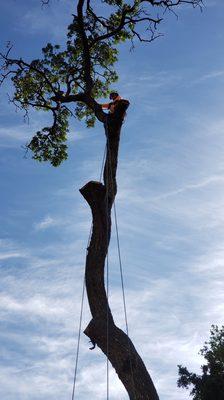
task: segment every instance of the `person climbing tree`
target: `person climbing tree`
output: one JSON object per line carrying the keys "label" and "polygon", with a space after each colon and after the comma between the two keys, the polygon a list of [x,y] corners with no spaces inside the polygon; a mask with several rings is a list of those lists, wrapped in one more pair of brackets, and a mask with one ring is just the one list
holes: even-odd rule
{"label": "person climbing tree", "polygon": [[[90,181],[79,190],[91,208],[93,220],[92,234],[87,253],[85,271],[86,290],[92,318],[84,332],[104,353],[110,361],[127,391],[131,400],[159,400],[155,386],[141,358],[135,348],[127,332],[125,334],[115,323],[108,302],[107,294],[104,283],[104,270],[111,232],[111,212],[117,191],[116,176],[120,135],[124,116],[129,104],[127,100],[120,99],[118,93],[111,93],[111,103],[109,117],[97,100],[106,97],[110,91],[111,85],[119,79],[114,66],[118,58],[118,44],[130,40],[132,47],[135,39],[141,42],[151,42],[160,36],[157,30],[166,12],[183,4],[201,7],[202,0],[133,0],[129,1],[119,0],[103,0],[96,2],[89,0],[77,0],[73,18],[68,28],[67,39],[63,48],[49,43],[42,49],[43,57],[29,62],[20,58],[11,57],[12,47],[8,47],[4,53],[0,53],[1,67],[1,83],[11,75],[14,88],[13,103],[27,114],[29,109],[48,111],[52,116],[52,124],[37,132],[27,145],[27,149],[32,151],[34,160],[49,161],[53,166],[57,166],[67,158],[67,136],[70,118],[75,117],[80,120],[85,120],[88,127],[93,127],[96,119],[101,122],[106,134],[106,156],[102,183],[98,181]],[[45,0],[41,2],[46,4],[51,0]],[[102,9],[98,15],[99,4]]]}
{"label": "person climbing tree", "polygon": [[120,95],[116,92],[111,92],[109,97],[112,101],[108,103],[102,104],[102,109],[106,109],[109,110],[110,113],[113,113],[115,110],[117,104],[118,106],[119,101],[122,99]]}
{"label": "person climbing tree", "polygon": [[127,109],[129,105],[129,101],[122,98],[118,93],[119,92],[111,92],[109,98],[113,101],[101,105],[102,109],[104,110],[104,109],[109,111],[109,116],[115,120],[117,115],[120,114],[121,121],[122,119],[123,121],[126,115],[126,109]]}

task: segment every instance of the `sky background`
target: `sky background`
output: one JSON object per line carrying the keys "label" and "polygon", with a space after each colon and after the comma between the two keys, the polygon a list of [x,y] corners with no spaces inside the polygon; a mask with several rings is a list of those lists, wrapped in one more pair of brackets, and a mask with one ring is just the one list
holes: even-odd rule
{"label": "sky background", "polygon": [[[224,246],[224,104],[223,100],[224,84],[224,0],[206,0],[203,12],[185,6],[178,12],[179,18],[166,14],[161,30],[165,35],[149,45],[136,42],[135,52],[130,52],[130,46],[123,44],[117,68],[121,79],[113,88],[132,102],[122,132],[118,176],[117,209],[125,283],[130,336],[153,378],[161,400],[189,400],[189,393],[176,387],[177,364],[184,364],[192,371],[199,372],[202,359],[198,352],[208,337],[211,324],[223,325],[224,305]],[[7,102],[7,94],[12,90],[8,82],[1,88],[0,107],[0,165],[1,169],[0,270],[1,291],[0,296],[0,398],[6,400],[71,400],[86,245],[91,222],[90,210],[78,191],[87,181],[99,179],[105,141],[102,127],[98,124],[91,130],[86,129],[83,123],[72,120],[69,135],[69,159],[59,168],[33,161],[29,153],[25,159],[22,147],[45,122],[46,116],[41,113],[31,113],[29,125],[24,123],[22,114]],[[40,0],[1,0],[1,50],[10,39],[14,46],[14,54],[29,59],[39,57],[41,48],[48,42],[63,42],[66,25],[70,22],[74,4],[72,0],[52,0],[50,7],[41,8]],[[82,334],[76,397],[81,400],[106,398],[106,360],[98,348],[90,353],[88,339]],[[125,330],[116,245],[113,233],[110,251],[110,302],[117,324]],[[111,368],[110,373],[111,399],[127,400],[128,396]],[[85,299],[83,330],[90,319],[87,301]]]}

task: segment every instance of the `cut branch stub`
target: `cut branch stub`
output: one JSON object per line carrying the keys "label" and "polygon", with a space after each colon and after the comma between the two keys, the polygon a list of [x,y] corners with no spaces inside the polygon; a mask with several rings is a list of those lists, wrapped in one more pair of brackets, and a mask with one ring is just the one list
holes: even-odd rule
{"label": "cut branch stub", "polygon": [[104,202],[106,194],[106,190],[104,185],[102,183],[95,181],[90,181],[80,189],[80,192],[88,203],[90,205],[91,209],[93,209],[97,206],[99,206],[99,204]]}

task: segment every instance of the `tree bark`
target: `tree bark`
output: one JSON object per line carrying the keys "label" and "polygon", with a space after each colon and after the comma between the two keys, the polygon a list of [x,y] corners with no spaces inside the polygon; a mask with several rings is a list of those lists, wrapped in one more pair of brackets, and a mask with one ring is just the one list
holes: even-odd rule
{"label": "tree bark", "polygon": [[151,378],[142,360],[130,339],[124,332],[115,325],[111,311],[109,307],[104,281],[104,268],[110,240],[111,230],[111,209],[117,192],[116,175],[120,135],[121,128],[125,111],[130,103],[123,101],[116,110],[114,114],[110,114],[106,119],[105,126],[105,130],[107,141],[107,151],[104,169],[104,184],[93,181],[87,183],[80,191],[83,196],[91,208],[93,221],[91,239],[86,258],[86,269],[85,274],[87,294],[92,317],[92,319],[86,328],[84,332],[90,339],[93,343],[98,345],[111,362],[128,393],[131,400],[160,400]]}

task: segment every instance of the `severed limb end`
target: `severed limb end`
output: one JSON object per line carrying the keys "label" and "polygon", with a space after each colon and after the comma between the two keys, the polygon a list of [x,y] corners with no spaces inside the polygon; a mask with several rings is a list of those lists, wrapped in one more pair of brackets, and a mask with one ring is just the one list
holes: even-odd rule
{"label": "severed limb end", "polygon": [[93,346],[88,349],[90,350],[94,350],[96,346],[96,342],[94,340],[90,340],[90,342],[92,345]]}

